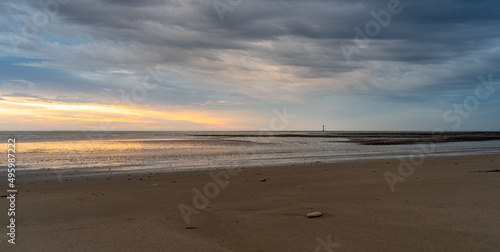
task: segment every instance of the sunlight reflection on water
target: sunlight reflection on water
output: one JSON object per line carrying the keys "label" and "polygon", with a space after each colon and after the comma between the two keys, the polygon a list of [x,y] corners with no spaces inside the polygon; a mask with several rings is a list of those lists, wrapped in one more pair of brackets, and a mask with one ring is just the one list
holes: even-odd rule
{"label": "sunlight reflection on water", "polygon": [[[403,145],[361,145],[341,137],[273,137],[264,142],[262,137],[252,136],[195,136],[188,134],[184,135],[177,133],[170,135],[166,133],[158,134],[147,133],[142,135],[138,133],[124,134],[113,132],[115,139],[96,141],[86,141],[69,133],[59,136],[54,133],[50,138],[58,141],[40,141],[27,142],[25,136],[18,137],[16,145],[17,165],[20,169],[85,169],[108,170],[136,170],[149,169],[172,170],[199,168],[225,167],[243,163],[249,166],[261,166],[283,164],[293,164],[321,162],[332,162],[344,160],[391,157],[404,156],[419,148],[416,144]],[[460,155],[474,153],[500,153],[500,141],[486,141],[484,142],[454,142],[437,144],[433,155]],[[0,145],[0,151],[6,154],[7,144]],[[45,133],[45,138],[49,139],[49,134]]]}

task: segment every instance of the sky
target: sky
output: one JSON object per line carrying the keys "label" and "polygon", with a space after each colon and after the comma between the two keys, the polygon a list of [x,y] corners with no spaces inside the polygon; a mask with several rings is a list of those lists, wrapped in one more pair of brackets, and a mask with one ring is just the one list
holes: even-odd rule
{"label": "sky", "polygon": [[500,1],[440,0],[272,0],[143,0],[71,0],[13,1],[0,2],[0,130],[322,130],[358,131],[430,131],[440,129],[447,131],[500,131]]}

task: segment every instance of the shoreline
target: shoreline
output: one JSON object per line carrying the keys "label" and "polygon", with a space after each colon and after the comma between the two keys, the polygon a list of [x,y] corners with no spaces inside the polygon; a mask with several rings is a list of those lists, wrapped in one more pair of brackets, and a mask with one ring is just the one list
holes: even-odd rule
{"label": "shoreline", "polygon": [[[398,173],[399,159],[367,160],[333,163],[246,168],[225,180],[224,169],[167,173],[120,174],[100,177],[74,178],[70,181],[19,181],[17,200],[17,233],[16,245],[11,245],[0,238],[1,251],[19,250],[64,251],[150,251],[157,250],[180,251],[313,251],[319,245],[318,240],[326,241],[330,240],[336,251],[423,251],[494,251],[500,249],[498,217],[500,187],[498,183],[500,173],[476,172],[498,169],[500,154],[453,157],[425,157],[425,162],[401,183],[395,185],[395,192],[391,192],[383,173],[387,171]],[[209,200],[204,209],[198,209],[193,202],[197,190]],[[194,209],[187,224],[179,208],[181,204]],[[313,211],[322,211],[323,217],[309,219],[304,216]],[[0,223],[8,223],[5,213],[0,215]],[[0,198],[1,207],[6,207],[6,198]],[[204,205],[203,197],[199,195],[198,206]],[[220,174],[218,182],[210,173]],[[207,196],[204,187],[209,188]]]}
{"label": "shoreline", "polygon": [[[150,174],[173,173],[208,172],[222,169],[241,168],[247,169],[266,168],[281,168],[293,166],[303,166],[319,164],[328,164],[332,165],[345,163],[358,162],[368,162],[390,160],[408,159],[411,155],[406,154],[396,155],[361,157],[349,157],[342,159],[338,159],[334,161],[312,161],[322,158],[317,156],[313,157],[307,157],[309,161],[303,162],[249,166],[247,165],[223,167],[218,166],[214,167],[208,167],[172,169],[158,168],[136,169],[123,170],[117,169],[112,170],[84,168],[53,168],[31,169],[18,169],[17,172],[22,181],[27,182],[43,180],[58,180],[58,176],[64,176],[67,181],[84,177],[87,178],[108,176],[115,176],[131,174],[138,175]],[[465,157],[470,156],[479,156],[500,155],[500,152],[483,153],[485,152],[474,152],[470,153],[419,153],[425,158]]]}

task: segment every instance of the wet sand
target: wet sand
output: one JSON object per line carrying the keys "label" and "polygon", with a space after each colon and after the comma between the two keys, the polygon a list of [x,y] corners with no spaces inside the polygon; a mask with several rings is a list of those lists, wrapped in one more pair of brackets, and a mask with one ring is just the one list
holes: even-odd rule
{"label": "wet sand", "polygon": [[[213,171],[221,175],[216,180],[206,171],[169,173],[124,174],[93,177],[46,174],[47,178],[35,180],[22,179],[17,185],[16,232],[16,245],[8,244],[5,227],[0,238],[0,251],[500,251],[500,172],[476,172],[497,169],[500,162],[500,155],[470,156],[427,158],[403,183],[396,183],[392,193],[383,174],[388,171],[398,174],[399,159],[357,161],[329,164],[319,163],[281,167],[251,168],[240,170],[225,170]],[[8,225],[7,198],[1,197],[0,201],[2,226]],[[304,216],[313,211],[322,211],[323,217],[309,219]],[[181,203],[185,212],[191,211],[188,224],[178,208]],[[202,194],[193,204],[196,189]],[[6,177],[1,184],[6,189]],[[231,177],[228,182],[223,175]],[[203,190],[208,187],[208,195]]]}

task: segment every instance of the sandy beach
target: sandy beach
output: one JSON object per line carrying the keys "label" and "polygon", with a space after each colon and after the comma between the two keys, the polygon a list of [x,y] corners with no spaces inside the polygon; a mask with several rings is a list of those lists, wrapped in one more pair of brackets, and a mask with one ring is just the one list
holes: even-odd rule
{"label": "sandy beach", "polygon": [[[354,161],[328,164],[318,163],[280,167],[266,167],[231,170],[207,171],[105,175],[100,177],[75,177],[46,174],[46,178],[34,180],[23,178],[17,184],[18,192],[16,204],[16,245],[8,244],[5,226],[0,241],[0,251],[500,251],[500,172],[477,172],[497,169],[500,162],[500,154],[450,157],[427,157],[404,182],[396,184],[392,193],[383,174],[387,171],[397,174],[400,161],[396,159]],[[306,213],[316,211],[324,213],[320,218],[305,218]],[[0,200],[2,210],[8,208],[8,200],[4,196]],[[7,210],[0,217],[1,224],[8,223]],[[181,214],[180,204],[186,213]]]}

